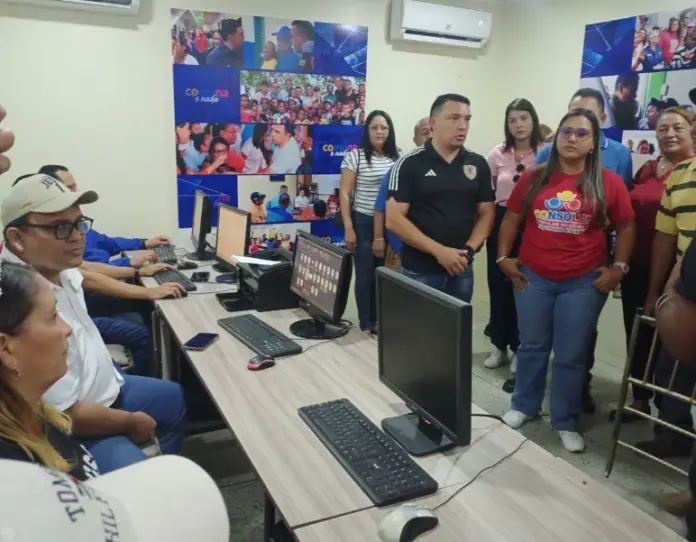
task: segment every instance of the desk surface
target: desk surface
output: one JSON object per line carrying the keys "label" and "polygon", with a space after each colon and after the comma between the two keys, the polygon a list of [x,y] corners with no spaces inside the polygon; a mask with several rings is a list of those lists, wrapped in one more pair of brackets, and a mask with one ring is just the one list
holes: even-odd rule
{"label": "desk surface", "polygon": [[[377,379],[377,343],[355,329],[346,336],[331,343],[301,342],[307,351],[299,356],[279,361],[277,367],[261,372],[251,372],[246,369],[247,361],[253,356],[253,352],[224,331],[216,343],[204,352],[187,352],[193,366],[291,528],[373,507],[372,503],[299,417],[297,408],[346,396],[377,425],[383,418],[407,412],[405,405]],[[486,418],[473,418],[472,446],[416,460],[438,482],[441,488],[468,482],[482,469],[506,456],[522,442],[523,436],[497,421]],[[190,296],[184,299],[159,301],[159,307],[179,341],[185,341],[196,333],[221,331],[216,320],[229,315],[212,296]],[[261,318],[287,334],[291,323],[305,315],[301,310],[256,313]]]}

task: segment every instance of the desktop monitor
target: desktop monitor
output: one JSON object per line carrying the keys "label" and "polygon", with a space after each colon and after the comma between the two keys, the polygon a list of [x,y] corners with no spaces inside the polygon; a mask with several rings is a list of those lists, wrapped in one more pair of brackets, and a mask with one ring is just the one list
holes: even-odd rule
{"label": "desktop monitor", "polygon": [[216,277],[216,282],[237,282],[237,269],[234,256],[246,256],[248,252],[250,235],[250,213],[225,204],[220,204],[219,208],[215,257],[217,264],[213,268],[225,274]]}
{"label": "desktop monitor", "polygon": [[382,428],[393,437],[412,455],[425,455],[457,445],[467,446],[471,441],[472,308],[469,304],[382,267],[377,269],[377,305],[379,328],[379,379],[405,402],[411,413],[382,421]]}
{"label": "desktop monitor", "polygon": [[352,276],[352,261],[350,252],[323,241],[317,237],[300,230],[297,236],[294,250],[293,267],[290,288],[300,299],[300,306],[306,310],[311,318],[293,323],[290,327],[291,334],[308,339],[334,339],[347,333],[348,326],[343,325],[341,320],[346,307]]}
{"label": "desktop monitor", "polygon": [[195,195],[191,239],[196,251],[187,255],[190,259],[197,260],[211,260],[215,258],[212,252],[207,250],[206,236],[211,232],[213,215],[213,204],[211,199],[201,190],[196,190]]}

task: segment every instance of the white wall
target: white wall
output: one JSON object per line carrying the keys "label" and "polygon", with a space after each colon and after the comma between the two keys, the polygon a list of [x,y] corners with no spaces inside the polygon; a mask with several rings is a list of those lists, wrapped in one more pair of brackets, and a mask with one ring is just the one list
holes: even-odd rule
{"label": "white wall", "polygon": [[[686,8],[687,0],[646,1],[642,0],[525,0],[502,9],[495,0],[478,0],[494,12],[494,36],[482,57],[471,51],[447,51],[410,45],[394,47],[386,43],[388,0],[254,0],[143,0],[144,14],[134,19],[0,4],[1,101],[9,111],[6,125],[17,133],[12,176],[32,171],[44,163],[61,163],[70,166],[82,186],[97,189],[102,199],[88,210],[100,231],[145,236],[157,233],[173,233],[177,225],[169,11],[173,7],[247,13],[269,16],[369,25],[368,98],[370,107],[388,110],[395,120],[398,144],[405,149],[411,148],[412,127],[419,118],[426,115],[434,96],[446,92],[460,92],[472,98],[474,119],[467,146],[484,154],[502,138],[503,107],[515,97],[526,96],[538,107],[542,122],[554,125],[565,110],[568,98],[578,85],[584,24],[651,11]],[[1,183],[0,196],[6,192],[8,183]],[[474,2],[448,1],[474,7]]]}

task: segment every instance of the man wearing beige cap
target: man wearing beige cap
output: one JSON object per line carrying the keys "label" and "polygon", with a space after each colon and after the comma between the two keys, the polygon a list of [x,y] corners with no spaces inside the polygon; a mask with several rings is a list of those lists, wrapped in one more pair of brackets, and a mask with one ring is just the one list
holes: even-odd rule
{"label": "man wearing beige cap", "polygon": [[185,408],[182,390],[177,383],[130,375],[122,375],[115,367],[102,338],[86,310],[82,286],[83,276],[78,269],[82,262],[86,234],[93,221],[82,214],[80,205],[92,203],[99,198],[94,191],[72,192],[57,180],[47,175],[38,174],[24,179],[11,190],[0,206],[0,213],[4,228],[5,247],[1,255],[2,259],[31,265],[52,284],[60,316],[74,329],[68,344],[68,373],[44,395],[44,400],[58,410],[67,412],[73,420],[73,433],[91,452],[103,473],[146,459],[138,445],[149,441],[156,435],[163,453],[179,453],[183,439]]}

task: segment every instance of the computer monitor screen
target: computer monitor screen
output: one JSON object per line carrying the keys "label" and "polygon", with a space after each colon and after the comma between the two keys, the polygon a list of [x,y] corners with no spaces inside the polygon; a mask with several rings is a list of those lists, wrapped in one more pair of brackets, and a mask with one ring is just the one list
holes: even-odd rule
{"label": "computer monitor screen", "polygon": [[214,259],[214,254],[206,249],[208,245],[206,240],[207,234],[211,232],[213,213],[213,203],[203,190],[196,190],[195,194],[191,235],[191,240],[195,251],[187,255],[190,258],[196,260],[209,260]]}
{"label": "computer monitor screen", "polygon": [[292,274],[290,287],[292,292],[299,296],[302,305],[314,319],[330,324],[339,325],[345,309],[352,275],[352,260],[349,252],[333,245],[305,232],[300,232],[296,240]]}
{"label": "computer monitor screen", "polygon": [[377,301],[379,328],[379,379],[405,401],[407,406],[457,444],[468,444],[470,439],[471,387],[471,305],[384,268],[377,270]]}
{"label": "computer monitor screen", "polygon": [[217,232],[216,255],[217,261],[231,267],[236,266],[234,256],[243,256],[247,255],[249,243],[250,231],[250,217],[249,213],[233,207],[223,204],[219,204],[219,210]]}

